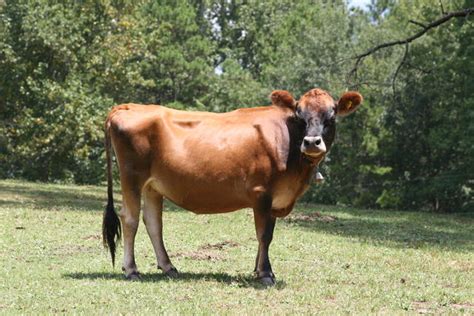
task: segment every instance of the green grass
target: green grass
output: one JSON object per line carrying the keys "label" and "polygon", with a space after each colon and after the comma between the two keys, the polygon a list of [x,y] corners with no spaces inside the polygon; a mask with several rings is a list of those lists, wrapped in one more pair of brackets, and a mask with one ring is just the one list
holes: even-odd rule
{"label": "green grass", "polygon": [[[0,181],[0,314],[60,313],[117,314],[194,313],[203,314],[294,314],[309,313],[334,314],[400,313],[474,314],[474,214],[447,215],[415,212],[381,211],[312,205],[300,205],[287,219],[278,221],[270,253],[278,285],[265,290],[253,281],[252,272],[257,247],[251,210],[219,215],[195,215],[168,204],[164,215],[165,241],[173,263],[182,274],[178,280],[169,280],[156,269],[152,248],[142,222],[137,236],[136,259],[144,280],[137,282],[125,281],[119,267],[112,269],[108,253],[103,249],[100,235],[103,206],[105,202],[105,187],[41,184],[16,181]],[[122,247],[117,258],[122,259]]]}

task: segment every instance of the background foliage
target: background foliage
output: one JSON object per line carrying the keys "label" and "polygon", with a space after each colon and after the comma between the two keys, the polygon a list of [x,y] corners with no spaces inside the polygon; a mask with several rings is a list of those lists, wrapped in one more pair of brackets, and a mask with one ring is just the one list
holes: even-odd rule
{"label": "background foliage", "polygon": [[[394,81],[394,75],[403,58],[405,47],[382,50],[365,60],[356,77],[348,75],[353,67],[352,57],[379,43],[408,36],[419,30],[419,26],[409,23],[410,19],[425,22],[441,17],[441,9],[430,0],[397,1],[389,0],[373,1],[366,11],[349,7],[345,1],[292,1],[288,0],[242,1],[233,0],[139,1],[112,0],[61,2],[42,0],[0,1],[0,177],[83,183],[98,183],[104,180],[103,122],[108,109],[115,104],[126,102],[165,104],[176,108],[221,111],[269,103],[267,96],[273,89],[287,89],[297,97],[313,87],[321,87],[331,92],[335,98],[348,88],[357,88],[365,97],[365,104],[356,114],[339,121],[337,142],[322,168],[327,181],[309,192],[304,199],[314,202],[351,204],[374,207],[440,210],[454,212],[474,209],[474,40],[473,18],[454,20],[434,30],[410,45],[408,53]],[[474,6],[474,0],[454,0],[444,2],[444,10],[451,11]]]}

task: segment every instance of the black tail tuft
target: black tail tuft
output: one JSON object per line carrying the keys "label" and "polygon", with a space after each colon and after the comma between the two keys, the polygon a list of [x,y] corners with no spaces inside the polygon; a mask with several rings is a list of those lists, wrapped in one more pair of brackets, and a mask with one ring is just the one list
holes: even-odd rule
{"label": "black tail tuft", "polygon": [[115,259],[116,245],[117,241],[121,239],[121,228],[120,221],[114,209],[113,199],[109,199],[104,213],[103,220],[102,230],[104,246],[109,248],[111,256],[113,267],[115,264]]}
{"label": "black tail tuft", "polygon": [[109,130],[110,124],[109,119],[106,120],[105,137],[105,145],[107,168],[107,190],[108,200],[106,208],[104,213],[102,229],[103,239],[104,246],[109,248],[111,255],[113,267],[115,264],[116,241],[120,240],[121,234],[121,228],[120,221],[114,209],[113,188],[112,161],[112,156],[111,151],[112,147],[110,135]]}

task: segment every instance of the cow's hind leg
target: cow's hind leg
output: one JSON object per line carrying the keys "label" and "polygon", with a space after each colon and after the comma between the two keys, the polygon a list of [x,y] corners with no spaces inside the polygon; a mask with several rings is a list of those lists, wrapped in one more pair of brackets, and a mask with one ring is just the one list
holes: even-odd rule
{"label": "cow's hind leg", "polygon": [[178,271],[172,264],[165,248],[163,240],[163,224],[162,220],[163,200],[163,196],[148,186],[144,191],[144,199],[143,218],[148,234],[150,238],[156,255],[158,268],[162,270],[166,275],[173,278],[178,276]]}
{"label": "cow's hind leg", "polygon": [[263,284],[268,286],[275,284],[275,277],[272,270],[269,258],[269,247],[273,237],[273,233],[275,225],[276,218],[271,215],[271,197],[266,196],[261,198],[256,207],[254,207],[254,213],[256,232],[259,245],[258,248],[258,252],[256,260],[256,265],[255,272],[257,277],[261,282]]}
{"label": "cow's hind leg", "polygon": [[139,223],[140,203],[140,191],[135,187],[127,187],[124,180],[122,180],[123,205],[119,215],[121,219],[123,230],[124,256],[123,266],[122,268],[125,274],[126,278],[133,280],[139,279],[139,273],[135,262],[134,249],[135,238]]}

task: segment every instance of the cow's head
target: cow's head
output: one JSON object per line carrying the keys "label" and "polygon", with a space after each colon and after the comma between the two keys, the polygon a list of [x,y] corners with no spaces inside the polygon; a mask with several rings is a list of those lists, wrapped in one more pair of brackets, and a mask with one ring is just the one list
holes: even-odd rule
{"label": "cow's head", "polygon": [[300,147],[301,152],[308,157],[314,159],[323,158],[328,151],[332,144],[335,136],[336,126],[336,116],[345,116],[354,112],[362,102],[363,98],[358,92],[345,92],[337,102],[325,91],[317,88],[311,90],[304,94],[296,104],[295,112],[297,117],[303,120],[306,124],[306,129],[304,137]]}

